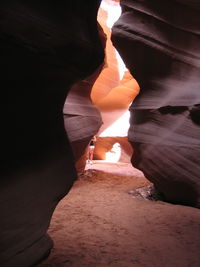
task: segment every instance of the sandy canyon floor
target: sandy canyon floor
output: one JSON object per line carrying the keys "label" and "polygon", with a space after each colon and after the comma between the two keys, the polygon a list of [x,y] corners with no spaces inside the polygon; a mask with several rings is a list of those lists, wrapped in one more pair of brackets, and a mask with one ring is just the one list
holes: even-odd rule
{"label": "sandy canyon floor", "polygon": [[54,241],[54,247],[49,257],[37,266],[46,267],[60,267],[64,266],[77,267],[104,267],[108,266],[117,267],[195,267],[200,267],[200,210],[195,208],[171,204],[160,201],[153,201],[131,195],[130,191],[150,184],[145,178],[141,172],[135,169],[128,163],[107,163],[99,161],[95,161],[93,165],[88,165],[84,175],[78,179],[69,193],[59,204],[54,213],[49,230],[50,235]]}

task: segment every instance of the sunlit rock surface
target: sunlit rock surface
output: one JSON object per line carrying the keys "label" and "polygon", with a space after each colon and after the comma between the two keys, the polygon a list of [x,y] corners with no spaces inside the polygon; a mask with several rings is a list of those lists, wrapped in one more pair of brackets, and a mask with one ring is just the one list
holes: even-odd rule
{"label": "sunlit rock surface", "polygon": [[96,15],[100,1],[88,0],[86,6],[83,0],[68,1],[52,3],[32,1],[0,1],[0,31],[1,99],[1,153],[0,208],[1,212],[0,229],[0,266],[9,267],[22,267],[31,266],[39,261],[49,253],[52,246],[52,241],[46,233],[53,212],[58,202],[70,189],[76,176],[71,147],[67,138],[64,126],[63,113],[63,107],[67,93],[72,85],[88,77],[102,65],[104,58],[104,54],[97,27]]}
{"label": "sunlit rock surface", "polygon": [[128,109],[133,100],[137,95],[139,91],[139,87],[136,81],[127,69],[115,48],[114,48],[110,39],[111,35],[111,28],[113,24],[118,18],[120,16],[121,10],[118,1],[108,0],[102,0],[98,15],[98,20],[107,36],[106,49],[106,60],[104,68],[95,82],[91,93],[91,97],[93,102],[97,107],[100,110],[103,123],[97,134],[97,140],[94,153],[94,158],[109,161],[130,161],[130,157],[132,150],[131,148],[129,151],[130,145],[127,140],[127,134],[129,126],[129,119],[130,117]]}
{"label": "sunlit rock surface", "polygon": [[[104,64],[97,69],[94,73],[83,80],[79,81],[75,84],[71,88],[65,103],[64,108],[65,127],[67,131],[74,155],[78,172],[82,172],[84,169],[87,157],[88,149],[88,144],[93,135],[101,136],[102,149],[104,146],[102,138],[105,138],[105,144],[107,144],[107,137],[114,137],[116,142],[117,142],[116,138],[119,137],[119,142],[122,137],[126,140],[129,123],[129,115],[128,108],[132,101],[138,93],[139,89],[138,84],[126,68],[113,45],[110,39],[111,31],[111,27],[119,16],[121,11],[119,4],[111,0],[102,0],[98,13],[98,22],[100,23],[99,32],[106,51],[106,56]],[[100,158],[105,157],[105,155],[101,155]],[[113,143],[111,142],[111,148]]]}
{"label": "sunlit rock surface", "polygon": [[[106,59],[104,68],[95,82],[91,92],[91,96],[93,103],[97,106],[101,113],[103,123],[97,135],[106,137],[111,136],[115,137],[118,136],[127,136],[127,132],[129,123],[129,116],[127,116],[127,111],[129,106],[138,93],[139,89],[137,83],[125,66],[123,62],[115,48],[114,48],[110,38],[111,36],[111,28],[114,22],[119,18],[121,11],[118,1],[108,0],[102,0],[100,8],[98,12],[98,20],[107,36],[106,47],[105,51],[106,53]],[[121,125],[123,120],[123,127]]]}
{"label": "sunlit rock surface", "polygon": [[131,114],[131,126],[129,132],[129,139],[133,145],[135,150],[132,162],[134,166],[142,170],[147,178],[154,183],[156,187],[163,195],[165,199],[171,202],[189,205],[200,206],[200,100],[200,41],[199,36],[200,30],[199,1],[146,1],[121,0],[122,15],[113,28],[112,40],[130,71],[138,82],[141,89],[140,93],[130,108]]}

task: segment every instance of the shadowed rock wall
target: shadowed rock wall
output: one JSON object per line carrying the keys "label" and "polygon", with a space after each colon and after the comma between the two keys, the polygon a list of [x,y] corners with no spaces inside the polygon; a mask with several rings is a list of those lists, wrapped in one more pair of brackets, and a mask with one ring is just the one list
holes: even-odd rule
{"label": "shadowed rock wall", "polygon": [[97,132],[102,124],[101,116],[100,112],[92,102],[90,98],[91,89],[95,81],[102,69],[102,66],[91,75],[85,79],[78,82],[72,86],[69,93],[65,103],[63,111],[64,113],[64,118],[65,128],[69,138],[73,153],[76,164],[76,168],[78,172],[82,172],[85,167],[87,156],[87,151],[88,145],[91,139]]}
{"label": "shadowed rock wall", "polygon": [[129,139],[135,150],[132,161],[134,166],[142,170],[147,178],[151,180],[167,201],[189,205],[200,206],[200,118],[200,79],[200,7],[199,1],[157,1],[121,0],[122,15],[113,27],[112,41],[124,60],[128,68],[139,84],[141,91],[139,95],[133,103],[130,109],[131,113],[131,126],[129,132]]}
{"label": "shadowed rock wall", "polygon": [[63,114],[63,107],[67,93],[72,84],[80,81],[89,76],[103,63],[104,55],[102,44],[99,38],[96,19],[97,12],[100,1],[90,0],[86,4],[80,0],[59,2],[39,1],[30,1],[26,2],[18,0],[19,1],[0,1],[0,55],[1,75],[0,79],[1,87],[1,160],[0,171],[1,175],[0,186],[0,266],[19,267],[31,266],[47,255],[52,247],[52,241],[46,233],[53,212],[58,202],[69,190],[76,178],[72,152],[64,127]]}

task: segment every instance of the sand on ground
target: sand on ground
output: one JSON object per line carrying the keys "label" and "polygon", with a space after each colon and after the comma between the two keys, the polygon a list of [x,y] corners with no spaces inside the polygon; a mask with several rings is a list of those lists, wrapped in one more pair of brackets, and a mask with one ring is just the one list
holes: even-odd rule
{"label": "sand on ground", "polygon": [[54,241],[54,247],[49,257],[42,263],[37,266],[51,266],[60,267],[64,266],[77,267],[102,267],[106,266],[119,267],[186,267],[200,267],[200,210],[195,208],[184,206],[171,204],[160,201],[152,201],[136,197],[129,193],[133,189],[142,187],[150,184],[140,171],[136,170],[128,163],[108,163],[101,161],[94,161],[94,165],[88,165],[85,174],[78,179],[69,193],[58,205],[54,213],[49,230],[50,235]]}

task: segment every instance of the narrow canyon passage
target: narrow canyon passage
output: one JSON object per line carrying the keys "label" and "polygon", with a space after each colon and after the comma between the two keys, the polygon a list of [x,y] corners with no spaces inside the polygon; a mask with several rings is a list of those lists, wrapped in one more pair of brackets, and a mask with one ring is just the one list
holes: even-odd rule
{"label": "narrow canyon passage", "polygon": [[[184,0],[164,1],[133,0],[43,1],[16,1],[0,1],[1,98],[1,152],[0,175],[0,267],[63,266],[82,267],[130,267],[200,267],[200,210],[195,208],[200,206],[200,92],[199,88],[200,66],[200,2],[196,0],[188,1]],[[145,198],[145,187],[149,189],[151,182],[167,202]],[[133,166],[141,170],[145,175],[131,166],[130,159]],[[94,162],[91,165],[87,164],[89,160]]]}
{"label": "narrow canyon passage", "polygon": [[143,199],[129,194],[130,190],[142,187],[151,184],[145,178],[141,172],[134,168],[128,163],[107,163],[104,161],[94,161],[93,165],[87,165],[85,173],[77,180],[69,194],[60,202],[55,211],[50,225],[49,232],[54,241],[54,247],[48,259],[37,266],[43,267],[50,267],[54,266],[58,267],[67,266],[73,267],[88,266],[97,266],[101,267],[110,266],[116,267],[143,266],[153,267],[168,266],[187,267],[189,266],[198,267],[200,262],[200,211],[195,208],[171,204],[160,201],[152,201]]}

